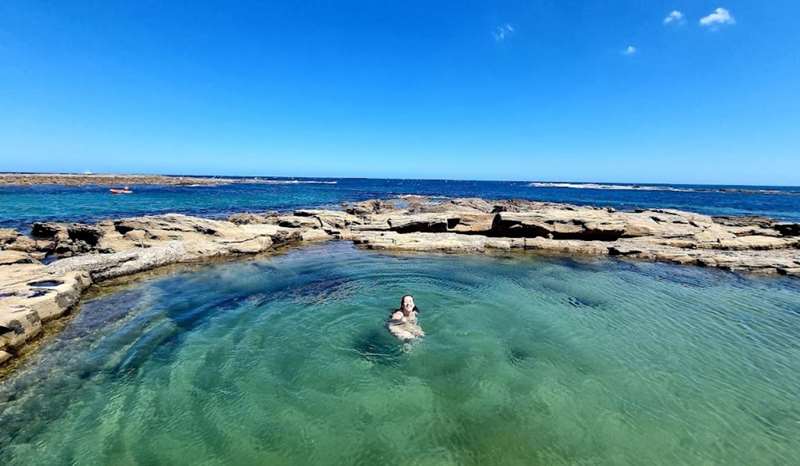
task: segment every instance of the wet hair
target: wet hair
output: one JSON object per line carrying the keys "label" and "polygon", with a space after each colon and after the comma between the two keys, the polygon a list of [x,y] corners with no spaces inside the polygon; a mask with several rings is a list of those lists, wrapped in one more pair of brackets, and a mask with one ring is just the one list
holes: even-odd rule
{"label": "wet hair", "polygon": [[[400,301],[400,305],[398,309],[402,311],[403,307],[403,304],[406,298],[409,297],[413,299],[413,295],[407,294],[402,296]],[[415,305],[412,311],[417,313],[421,313],[420,312],[419,308]]]}

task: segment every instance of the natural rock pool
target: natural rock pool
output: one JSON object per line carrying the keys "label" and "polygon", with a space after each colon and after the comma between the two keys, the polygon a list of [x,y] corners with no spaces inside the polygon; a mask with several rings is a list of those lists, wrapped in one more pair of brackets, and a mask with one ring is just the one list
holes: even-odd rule
{"label": "natural rock pool", "polygon": [[[290,251],[280,256],[211,265],[141,280],[89,297],[63,331],[48,341],[20,370],[0,381],[0,458],[7,465],[28,464],[528,464],[800,464],[800,282],[791,279],[749,277],[698,268],[600,259],[583,261],[525,256],[499,257],[377,254],[337,242]],[[415,296],[427,338],[407,348],[393,341],[382,324],[405,292]]]}

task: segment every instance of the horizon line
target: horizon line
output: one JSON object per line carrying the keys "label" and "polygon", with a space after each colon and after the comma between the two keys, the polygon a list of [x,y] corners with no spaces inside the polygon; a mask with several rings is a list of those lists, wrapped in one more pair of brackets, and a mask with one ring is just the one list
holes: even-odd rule
{"label": "horizon line", "polygon": [[302,175],[298,176],[276,175],[225,175],[181,174],[142,172],[50,172],[25,171],[0,171],[0,176],[13,175],[26,175],[45,176],[49,175],[90,176],[155,176],[205,178],[258,178],[281,179],[307,179],[356,180],[384,180],[407,181],[429,181],[482,182],[509,183],[552,183],[575,184],[633,185],[668,186],[719,186],[800,188],[800,185],[776,184],[765,185],[755,184],[692,183],[653,182],[641,181],[581,181],[538,179],[483,179],[422,177],[418,178],[358,176],[308,176]]}

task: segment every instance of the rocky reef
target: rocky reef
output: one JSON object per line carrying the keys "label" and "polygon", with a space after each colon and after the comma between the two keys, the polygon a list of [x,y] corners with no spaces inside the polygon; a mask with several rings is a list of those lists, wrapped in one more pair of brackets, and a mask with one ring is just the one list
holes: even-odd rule
{"label": "rocky reef", "polygon": [[517,200],[490,201],[474,198],[436,200],[411,195],[397,200],[372,200],[343,206],[343,210],[299,210],[289,213],[243,213],[230,216],[226,221],[171,214],[102,221],[96,224],[34,223],[29,237],[8,229],[0,230],[0,363],[7,361],[42,331],[42,324],[70,311],[86,288],[95,283],[172,264],[196,262],[214,258],[270,252],[281,246],[334,239],[347,240],[366,248],[383,250],[470,253],[513,250],[576,255],[607,255],[722,268],[727,270],[800,276],[800,224],[778,222],[762,217],[713,217],[681,211],[660,209],[631,211]]}
{"label": "rocky reef", "polygon": [[373,200],[347,209],[365,221],[351,226],[342,236],[368,248],[419,251],[479,252],[491,249],[509,250],[514,249],[559,253],[618,256],[722,268],[727,270],[800,276],[800,224],[779,222],[763,217],[714,217],[676,210],[664,209],[617,211],[613,209],[529,201],[488,201],[480,199],[456,199],[435,203],[422,199],[410,198],[403,208],[389,207]]}
{"label": "rocky reef", "polygon": [[238,183],[247,180],[209,177],[197,177],[154,175],[91,174],[81,174],[19,173],[0,173],[0,185],[17,185],[21,186],[40,185],[85,186],[89,185],[108,186],[137,185],[164,185],[175,186],[198,185],[212,185]]}

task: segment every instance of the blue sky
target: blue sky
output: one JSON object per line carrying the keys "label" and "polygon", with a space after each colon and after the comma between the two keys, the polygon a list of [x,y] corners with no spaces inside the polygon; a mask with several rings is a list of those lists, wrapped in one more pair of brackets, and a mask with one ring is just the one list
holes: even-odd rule
{"label": "blue sky", "polygon": [[299,176],[348,176],[477,179],[765,184],[800,184],[800,1],[703,1],[379,1],[227,2],[93,1],[48,2],[6,0],[0,3],[0,171],[77,171]]}

